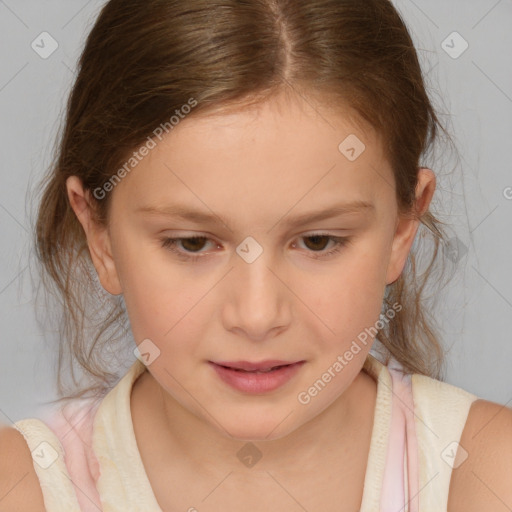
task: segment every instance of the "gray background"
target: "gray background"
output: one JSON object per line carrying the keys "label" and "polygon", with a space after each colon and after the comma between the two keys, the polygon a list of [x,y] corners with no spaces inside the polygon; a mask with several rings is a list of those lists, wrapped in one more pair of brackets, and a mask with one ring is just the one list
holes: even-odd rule
{"label": "gray background", "polygon": [[[457,160],[450,154],[440,154],[432,166],[438,176],[438,188],[434,202],[453,226],[460,251],[453,257],[457,275],[439,305],[438,317],[449,353],[446,380],[483,398],[501,403],[512,403],[512,339],[509,322],[512,317],[512,222],[512,174],[509,154],[512,138],[512,70],[510,65],[512,0],[395,0],[395,4],[410,28],[425,71],[430,94],[444,122],[454,137],[461,157]],[[48,343],[55,334],[43,332],[35,321],[32,272],[29,264],[33,257],[31,229],[35,207],[31,200],[32,190],[51,161],[53,145],[80,51],[103,1],[93,0],[0,0],[0,138],[2,147],[0,163],[0,323],[2,327],[0,362],[0,423],[11,422],[35,415],[40,403],[55,397],[52,355]],[[48,32],[58,43],[58,49],[44,60],[30,46],[42,32]],[[470,45],[465,52],[453,59],[443,48],[459,54],[464,40]]]}

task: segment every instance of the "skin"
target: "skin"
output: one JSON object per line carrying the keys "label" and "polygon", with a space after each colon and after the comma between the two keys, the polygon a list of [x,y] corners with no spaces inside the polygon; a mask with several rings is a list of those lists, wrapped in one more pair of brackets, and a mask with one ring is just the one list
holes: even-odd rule
{"label": "skin", "polygon": [[[135,384],[130,401],[136,437],[153,490],[163,509],[190,507],[192,497],[203,497],[233,472],[201,510],[245,502],[252,493],[262,508],[281,502],[290,507],[290,499],[268,475],[277,475],[296,500],[308,507],[332,507],[335,494],[356,511],[361,499],[375,405],[376,383],[362,369],[371,341],[306,406],[298,402],[297,395],[308,388],[348,349],[355,338],[378,320],[386,285],[395,281],[401,274],[420,222],[398,215],[393,174],[377,134],[346,111],[334,112],[297,96],[281,94],[255,107],[184,119],[114,188],[108,228],[95,223],[92,217],[93,200],[75,175],[67,180],[68,197],[87,237],[90,253],[102,285],[110,294],[123,294],[136,343],[149,339],[161,352]],[[207,361],[265,360],[307,361],[287,384],[270,393],[249,396],[229,387],[219,379]],[[374,211],[353,213],[291,227],[284,225],[287,218],[356,199],[373,203]],[[169,216],[138,211],[145,206],[166,207],[179,203],[222,218],[224,223],[194,223]],[[427,210],[435,190],[435,175],[430,169],[419,169],[415,203],[420,214]],[[176,247],[181,253],[200,252],[199,261],[185,261],[161,244],[163,237],[208,237],[206,241]],[[250,440],[262,451],[262,460],[250,470],[242,467],[235,454]],[[253,263],[247,263],[234,251],[248,235],[255,239],[264,251]],[[352,163],[337,148],[349,134],[355,134],[367,147]],[[338,254],[314,259],[336,246],[328,237],[315,244],[309,237],[316,232],[351,238]],[[336,466],[340,480],[327,478]],[[169,490],[171,480],[181,496]]]}

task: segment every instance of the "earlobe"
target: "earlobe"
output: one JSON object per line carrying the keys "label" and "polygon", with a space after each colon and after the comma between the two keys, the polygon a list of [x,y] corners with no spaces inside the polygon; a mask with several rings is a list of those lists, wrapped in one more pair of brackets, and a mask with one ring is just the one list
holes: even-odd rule
{"label": "earlobe", "polygon": [[421,167],[418,171],[418,181],[416,187],[415,216],[406,217],[402,216],[397,219],[396,229],[392,245],[390,260],[388,266],[386,278],[386,284],[390,284],[397,280],[402,272],[414,241],[420,222],[420,218],[427,212],[435,191],[436,181],[435,175],[431,169]]}
{"label": "earlobe", "polygon": [[94,217],[93,205],[89,191],[84,189],[80,180],[77,176],[70,176],[66,181],[66,185],[69,202],[73,210],[84,230],[92,262],[96,270],[101,284],[106,291],[113,295],[118,295],[122,293],[122,289],[112,254],[110,236],[107,227],[98,223]]}

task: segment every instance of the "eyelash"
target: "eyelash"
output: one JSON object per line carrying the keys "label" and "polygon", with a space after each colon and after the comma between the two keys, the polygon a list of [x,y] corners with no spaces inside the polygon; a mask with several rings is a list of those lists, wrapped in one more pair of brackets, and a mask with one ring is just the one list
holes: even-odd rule
{"label": "eyelash", "polygon": [[[188,237],[175,238],[165,237],[160,239],[162,247],[176,254],[181,259],[187,261],[196,261],[203,257],[202,253],[197,253],[197,255],[192,255],[195,253],[184,253],[176,248],[176,243],[180,241],[189,240],[202,239],[209,240],[208,237],[198,236]],[[323,253],[319,256],[311,256],[315,259],[327,258],[328,257],[338,253],[350,242],[351,237],[338,237],[330,235],[326,233],[314,233],[307,236],[299,237],[302,238],[326,237],[336,242],[335,247],[329,251]],[[311,251],[314,253],[319,251]]]}

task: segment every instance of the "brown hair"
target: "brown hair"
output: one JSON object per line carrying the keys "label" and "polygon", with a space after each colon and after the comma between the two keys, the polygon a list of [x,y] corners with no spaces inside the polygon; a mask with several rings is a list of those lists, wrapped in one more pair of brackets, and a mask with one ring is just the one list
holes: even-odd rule
{"label": "brown hair", "polygon": [[[113,348],[116,341],[126,346],[127,323],[122,297],[113,297],[102,290],[92,265],[84,233],[68,201],[65,180],[72,175],[78,176],[88,191],[105,190],[105,185],[135,149],[154,134],[154,130],[193,98],[196,103],[190,116],[220,108],[258,102],[287,87],[302,95],[322,99],[326,105],[347,104],[379,134],[395,177],[397,202],[400,214],[414,216],[415,189],[420,161],[437,139],[440,129],[449,136],[440,124],[426,90],[418,57],[409,33],[399,13],[388,0],[176,0],[111,0],[105,5],[89,35],[79,61],[77,76],[68,101],[64,127],[59,139],[55,160],[43,184],[36,226],[36,247],[46,289],[57,293],[61,308],[57,390],[64,396],[62,372],[65,357],[78,364],[94,382],[86,389],[75,389],[67,397],[83,396],[87,391],[106,391],[119,376],[111,371],[118,352]],[[400,278],[388,287],[383,308],[399,303],[403,308],[378,332],[379,341],[410,372],[440,378],[444,354],[422,294],[428,280],[445,265],[438,266],[440,244],[446,240],[441,223],[429,210],[423,215],[415,246],[428,234],[434,245],[427,269],[419,276],[414,245]],[[107,223],[111,192],[94,201],[98,222]]]}

